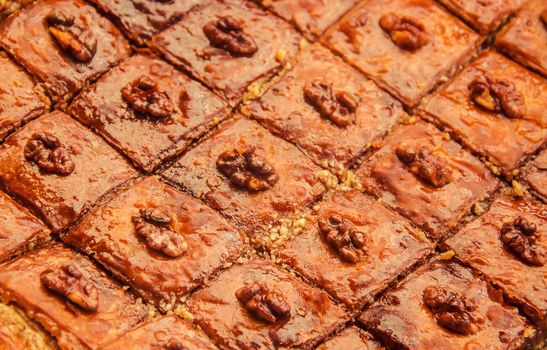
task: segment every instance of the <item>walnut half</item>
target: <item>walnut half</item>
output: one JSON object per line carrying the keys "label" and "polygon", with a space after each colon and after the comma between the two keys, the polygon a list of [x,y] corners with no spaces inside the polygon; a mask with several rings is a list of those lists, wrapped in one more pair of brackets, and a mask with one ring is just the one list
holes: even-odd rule
{"label": "walnut half", "polygon": [[270,290],[266,284],[261,282],[253,282],[241,288],[236,292],[236,296],[245,309],[259,319],[267,323],[274,323],[287,318],[290,316],[290,307],[281,293],[274,290]]}

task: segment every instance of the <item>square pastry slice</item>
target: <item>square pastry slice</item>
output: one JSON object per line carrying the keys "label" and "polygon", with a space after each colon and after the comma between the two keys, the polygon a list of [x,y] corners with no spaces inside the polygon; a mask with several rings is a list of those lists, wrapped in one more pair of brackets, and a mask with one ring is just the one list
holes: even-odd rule
{"label": "square pastry slice", "polygon": [[531,162],[525,171],[525,180],[533,191],[545,199],[547,199],[547,150],[544,150]]}
{"label": "square pastry slice", "polygon": [[300,38],[290,25],[277,17],[262,10],[250,2],[241,0],[215,0],[206,5],[189,12],[184,19],[154,38],[151,46],[174,64],[189,72],[213,90],[234,103],[239,99],[250,84],[260,78],[268,78],[282,66],[298,49]]}
{"label": "square pastry slice", "polygon": [[172,188],[161,182],[154,176],[140,182],[88,215],[66,235],[62,237],[65,242],[82,250],[91,255],[124,283],[130,285],[148,302],[152,302],[165,311],[173,310],[184,297],[225,264],[236,258],[243,249],[243,240],[240,234],[214,211],[198,200]]}
{"label": "square pastry slice", "polygon": [[83,123],[94,129],[140,167],[149,172],[164,159],[184,150],[191,141],[204,133],[227,114],[224,102],[200,84],[192,80],[166,63],[148,55],[137,55],[128,59],[107,73],[95,84],[78,96],[70,107],[70,112]]}
{"label": "square pastry slice", "polygon": [[49,231],[44,224],[3,192],[0,192],[0,262],[8,259],[13,256],[32,248],[49,238]]}
{"label": "square pastry slice", "polygon": [[478,349],[496,350],[505,349],[516,349],[528,340],[528,336],[534,334],[534,330],[527,323],[525,319],[518,314],[518,310],[502,304],[503,300],[499,292],[494,290],[468,270],[453,262],[444,262],[436,260],[421,268],[384,296],[363,313],[360,320],[369,330],[391,348],[402,349],[441,349],[445,350]]}
{"label": "square pastry slice", "polygon": [[172,25],[181,19],[185,13],[191,9],[195,5],[200,4],[201,0],[161,0],[157,1],[143,0],[89,0],[102,10],[114,17],[115,21],[120,24],[121,28],[125,34],[139,45],[143,45],[155,35]]}
{"label": "square pastry slice", "polygon": [[235,265],[221,275],[210,285],[194,294],[188,302],[189,311],[194,315],[195,321],[224,349],[287,349],[291,348],[310,349],[330,333],[340,328],[347,319],[345,313],[330,300],[326,293],[315,289],[309,286],[265,260],[254,258],[242,265]]}
{"label": "square pastry slice", "polygon": [[56,232],[72,223],[85,211],[89,209],[100,197],[113,188],[136,176],[137,172],[119,155],[101,139],[62,112],[53,112],[31,122],[18,132],[10,136],[0,147],[0,181],[10,193],[31,205]]}
{"label": "square pastry slice", "polygon": [[163,174],[169,181],[183,187],[195,196],[200,197],[212,207],[230,219],[253,238],[259,236],[268,224],[272,223],[278,216],[290,213],[302,208],[322,193],[324,189],[317,176],[317,172],[322,170],[291,144],[275,137],[255,122],[243,119],[223,125],[216,133],[186,154]]}
{"label": "square pastry slice", "polygon": [[101,350],[157,350],[161,349],[172,350],[213,350],[217,349],[203,333],[195,327],[175,316],[164,316],[142,324],[131,330],[124,335],[102,347]]}
{"label": "square pastry slice", "polygon": [[547,208],[542,202],[528,198],[518,199],[503,195],[496,199],[492,204],[488,212],[464,227],[458,234],[447,241],[446,245],[453,250],[460,259],[486,276],[488,280],[505,291],[509,299],[522,306],[522,309],[538,322],[545,321],[547,314],[547,287],[545,279],[547,275]]}
{"label": "square pastry slice", "polygon": [[374,340],[370,334],[353,326],[348,328],[336,336],[327,341],[318,347],[317,350],[382,350],[384,349],[378,342]]}
{"label": "square pastry slice", "polygon": [[321,36],[324,31],[332,24],[338,20],[342,15],[358,3],[358,0],[260,0],[255,0],[281,17],[290,22],[309,39],[314,40]]}
{"label": "square pastry slice", "polygon": [[425,102],[423,108],[426,117],[432,117],[449,127],[466,145],[487,158],[506,173],[510,172],[520,164],[523,159],[532,154],[544,143],[547,137],[547,81],[493,51],[486,51],[452,80],[440,89]]}
{"label": "square pastry slice", "polygon": [[0,303],[0,349],[5,350],[58,350],[55,340],[37,323],[29,318],[20,308],[13,304],[7,304]]}
{"label": "square pastry slice", "polygon": [[414,106],[427,93],[434,88],[445,75],[449,75],[454,68],[473,53],[480,42],[481,38],[465,25],[432,0],[365,0],[325,35],[324,41],[328,46],[342,55],[345,59],[358,68],[409,106]]}
{"label": "square pastry slice", "polygon": [[27,7],[20,11],[17,16],[11,16],[0,30],[0,45],[37,78],[55,102],[64,102],[91,80],[97,77],[129,55],[130,51],[129,45],[118,30],[106,19],[100,16],[94,8],[81,0],[45,0]]}
{"label": "square pastry slice", "polygon": [[48,110],[49,106],[49,100],[34,83],[24,71],[21,67],[18,66],[9,59],[5,53],[0,52],[0,70],[2,73],[2,87],[0,90],[0,142],[12,131],[21,125],[37,117]]}
{"label": "square pastry slice", "polygon": [[394,209],[428,232],[433,239],[438,239],[456,226],[459,221],[470,209],[473,204],[481,200],[495,190],[499,182],[480,161],[466,151],[457,143],[451,140],[431,125],[423,122],[401,127],[390,135],[385,145],[364,162],[357,174],[364,186],[365,190],[377,196]]}
{"label": "square pastry slice", "polygon": [[304,233],[289,241],[276,252],[276,258],[293,268],[299,274],[310,280],[347,305],[348,309],[358,310],[413,265],[421,261],[433,248],[421,231],[414,229],[410,223],[381,204],[358,192],[335,192],[330,194],[319,203],[320,209],[316,211],[303,229]]}
{"label": "square pastry slice", "polygon": [[379,140],[404,113],[401,104],[384,91],[379,89],[373,81],[369,80],[320,45],[314,45],[300,55],[294,68],[264,94],[260,100],[253,101],[246,110],[251,116],[267,126],[272,132],[298,145],[318,161],[337,162],[346,166],[354,159],[361,154],[374,142]]}
{"label": "square pastry slice", "polygon": [[495,42],[497,47],[505,53],[521,63],[537,71],[547,78],[547,3],[543,0],[532,0],[527,3],[507,25],[497,34]]}
{"label": "square pastry slice", "polygon": [[519,8],[527,0],[438,0],[444,5],[482,34],[487,34],[495,30],[505,19]]}
{"label": "square pastry slice", "polygon": [[147,311],[145,307],[118,285],[113,282],[86,257],[78,254],[57,243],[48,247],[32,252],[9,263],[0,266],[0,295],[3,300],[10,301],[21,307],[57,339],[61,349],[96,349],[101,345],[122,335],[145,318]]}

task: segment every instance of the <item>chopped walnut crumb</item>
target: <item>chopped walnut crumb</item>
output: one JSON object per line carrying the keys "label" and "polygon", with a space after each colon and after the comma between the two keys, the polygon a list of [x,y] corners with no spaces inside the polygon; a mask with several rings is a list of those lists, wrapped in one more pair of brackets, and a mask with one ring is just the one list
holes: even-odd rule
{"label": "chopped walnut crumb", "polygon": [[300,50],[304,50],[305,49],[309,46],[309,42],[305,39],[301,39],[299,43],[299,46]]}
{"label": "chopped walnut crumb", "polygon": [[283,63],[285,61],[287,56],[287,52],[283,49],[278,49],[275,54],[275,57],[278,62]]}
{"label": "chopped walnut crumb", "polygon": [[474,214],[478,215],[482,215],[485,211],[485,210],[482,205],[482,203],[478,202],[474,204],[473,209]]}
{"label": "chopped walnut crumb", "polygon": [[452,259],[455,255],[455,252],[453,250],[449,250],[440,254],[439,254],[438,258],[441,260],[448,260]]}
{"label": "chopped walnut crumb", "polygon": [[523,197],[525,196],[527,192],[525,187],[517,181],[516,180],[512,180],[511,183],[513,190],[513,194],[518,197]]}

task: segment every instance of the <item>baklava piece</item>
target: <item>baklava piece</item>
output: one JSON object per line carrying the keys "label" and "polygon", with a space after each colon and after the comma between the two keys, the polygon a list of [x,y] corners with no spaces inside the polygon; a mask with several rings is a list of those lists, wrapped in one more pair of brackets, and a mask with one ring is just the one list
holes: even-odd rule
{"label": "baklava piece", "polygon": [[58,350],[58,347],[54,339],[36,322],[28,318],[20,308],[12,304],[7,304],[0,303],[0,349],[5,350]]}
{"label": "baklava piece", "polygon": [[192,140],[203,134],[216,123],[226,117],[225,103],[199,83],[192,80],[164,62],[147,55],[136,55],[123,62],[106,74],[95,84],[78,96],[70,107],[70,111],[78,120],[94,129],[119,149],[141,168],[150,171],[164,159],[184,150]]}
{"label": "baklava piece", "polygon": [[62,112],[53,112],[31,122],[18,132],[10,136],[0,147],[0,180],[9,192],[32,206],[56,232],[75,221],[82,213],[88,209],[104,194],[118,185],[137,175],[136,171],[119,155],[101,139]]}
{"label": "baklava piece", "polygon": [[477,152],[485,156],[505,173],[509,173],[520,164],[524,158],[534,153],[547,140],[547,81],[489,49],[462,71],[454,80],[441,88],[425,103],[423,108],[426,117],[432,117],[450,128],[464,143]]}
{"label": "baklava piece", "polygon": [[527,0],[438,0],[457,15],[482,34],[486,34],[497,29],[504,20],[521,6]]}
{"label": "baklava piece", "polygon": [[280,69],[285,62],[297,52],[300,39],[296,32],[284,21],[260,9],[252,3],[241,0],[216,0],[205,6],[189,12],[184,19],[154,38],[151,46],[176,65],[189,72],[220,95],[235,103],[243,94],[249,85],[259,78],[267,78]]}
{"label": "baklava piece", "polygon": [[537,71],[547,77],[547,3],[543,0],[531,0],[526,4],[510,22],[502,30],[496,37],[495,44],[505,53],[521,63]]}
{"label": "baklava piece", "polygon": [[173,310],[185,296],[221,267],[235,259],[243,249],[243,240],[240,234],[214,211],[198,200],[172,188],[152,177],[142,181],[88,215],[66,235],[62,237],[65,242],[91,255],[123,282],[133,287],[145,300],[153,303],[165,311]]}
{"label": "baklava piece", "polygon": [[248,113],[265,125],[274,133],[300,146],[316,160],[341,163],[347,166],[351,161],[361,154],[374,142],[379,140],[404,113],[399,102],[380,89],[370,80],[319,45],[314,45],[300,55],[295,67],[275,85],[259,100],[252,102],[248,109]]}
{"label": "baklava piece", "polygon": [[130,51],[129,45],[118,30],[107,20],[99,15],[94,8],[80,0],[44,0],[31,5],[20,11],[17,16],[11,16],[0,31],[0,45],[39,80],[42,85],[55,102],[65,102],[89,81],[97,77],[129,55]]}
{"label": "baklava piece", "polygon": [[144,319],[147,313],[146,308],[123,289],[108,278],[105,273],[97,269],[87,258],[59,245],[55,244],[43,249],[32,252],[14,261],[0,266],[0,295],[3,300],[15,303],[56,338],[61,349],[96,349],[101,345],[122,335]]}
{"label": "baklava piece", "polygon": [[140,325],[114,341],[102,347],[101,350],[156,350],[160,349],[173,350],[213,350],[217,349],[205,335],[201,331],[175,316],[165,316]]}
{"label": "baklava piece", "polygon": [[12,62],[5,53],[0,52],[0,70],[2,73],[2,87],[0,90],[0,142],[12,131],[21,125],[37,117],[48,110],[49,106],[49,101],[45,95],[36,87],[31,79],[26,74],[23,69]]}
{"label": "baklava piece", "polygon": [[308,204],[325,190],[316,175],[321,169],[291,144],[275,137],[256,123],[245,119],[240,119],[223,126],[218,132],[183,156],[178,162],[164,172],[164,176],[171,182],[183,187],[195,196],[200,197],[254,238],[263,233],[263,229],[279,216],[293,212]]}
{"label": "baklava piece", "polygon": [[547,150],[544,150],[536,157],[534,161],[530,163],[526,170],[525,175],[525,179],[529,186],[533,191],[544,199],[547,199]]}
{"label": "baklava piece", "polygon": [[483,281],[474,276],[470,271],[453,262],[434,261],[420,269],[364,312],[360,320],[369,330],[391,348],[404,349],[431,349],[456,350],[476,348],[481,349],[517,349],[535,332],[518,313],[517,308],[510,308],[502,304],[503,300],[499,292],[494,290]]}
{"label": "baklava piece", "polygon": [[320,209],[314,213],[303,230],[304,234],[300,235],[288,242],[276,252],[276,257],[282,262],[288,265],[298,273],[322,288],[347,305],[349,310],[358,310],[414,264],[422,260],[432,250],[432,246],[427,240],[422,232],[416,230],[403,218],[384,207],[379,203],[358,192],[336,192],[328,195],[319,205]]}
{"label": "baklava piece", "polygon": [[0,262],[7,260],[11,257],[30,249],[46,240],[49,236],[49,231],[44,224],[4,193],[0,191]]}
{"label": "baklava piece", "polygon": [[327,341],[317,348],[317,350],[383,350],[384,348],[377,342],[373,339],[371,335],[354,327],[350,327],[331,339]]}
{"label": "baklava piece", "polygon": [[222,274],[209,286],[199,291],[189,299],[188,306],[197,323],[224,349],[286,349],[291,348],[310,349],[327,335],[341,327],[347,318],[343,311],[331,302],[326,293],[312,288],[294,277],[265,260],[255,258],[242,265],[236,265]]}
{"label": "baklava piece", "polygon": [[201,2],[200,0],[157,0],[153,1],[147,0],[91,0],[89,1],[97,5],[100,9],[114,17],[115,21],[120,24],[121,28],[125,34],[139,45],[143,45],[155,35],[177,22],[193,7]]}
{"label": "baklava piece", "polygon": [[331,0],[327,1],[323,0],[255,0],[281,17],[295,25],[296,28],[312,41],[319,38],[326,29],[340,18],[345,13],[357,4],[358,0]]}
{"label": "baklava piece", "polygon": [[456,226],[459,221],[470,209],[472,205],[490,194],[497,186],[499,182],[480,161],[466,151],[457,143],[449,139],[448,134],[443,134],[431,125],[418,121],[416,124],[403,126],[390,135],[386,144],[365,161],[357,173],[367,191],[377,196],[390,206],[428,232],[433,239],[438,239]]}
{"label": "baklava piece", "polygon": [[417,1],[413,0],[365,0],[338,23],[324,38],[325,43],[406,104],[412,107],[444,78],[473,53],[480,42],[481,38],[465,25],[448,13],[432,0]]}
{"label": "baklava piece", "polygon": [[533,319],[539,322],[546,320],[547,310],[547,286],[544,281],[547,274],[547,207],[538,201],[526,198],[518,199],[507,196],[502,196],[494,201],[487,213],[465,226],[463,230],[446,242],[447,246],[455,251],[456,255],[466,263],[481,272],[494,284],[504,290],[510,299],[521,306]]}

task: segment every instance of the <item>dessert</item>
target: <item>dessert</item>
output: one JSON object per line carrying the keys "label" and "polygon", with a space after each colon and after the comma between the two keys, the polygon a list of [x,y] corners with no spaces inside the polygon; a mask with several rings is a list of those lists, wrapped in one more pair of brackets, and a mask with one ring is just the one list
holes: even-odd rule
{"label": "dessert", "polygon": [[200,0],[169,1],[164,0],[157,1],[135,0],[122,1],[118,0],[89,0],[102,10],[114,17],[116,21],[127,36],[138,44],[143,45],[155,35],[177,22],[193,7],[200,4]]}
{"label": "dessert", "polygon": [[372,193],[398,212],[407,217],[424,230],[435,240],[441,238],[458,224],[460,220],[470,209],[472,205],[490,194],[497,186],[499,181],[491,175],[486,167],[458,144],[429,124],[418,122],[412,125],[403,126],[391,133],[383,147],[366,160],[357,172],[366,191]]}
{"label": "dessert", "polygon": [[267,78],[281,68],[284,62],[288,61],[297,51],[300,38],[288,24],[276,17],[263,11],[250,2],[241,0],[220,0],[208,2],[207,6],[194,9],[187,14],[184,19],[154,38],[151,44],[153,48],[174,64],[187,71],[213,90],[233,103],[237,102],[249,85],[259,78]]}
{"label": "dessert", "polygon": [[525,174],[525,179],[528,184],[533,191],[538,194],[544,198],[547,198],[547,151],[542,151],[529,166]]}
{"label": "dessert", "polygon": [[437,91],[423,106],[424,115],[449,127],[466,145],[487,158],[504,172],[509,173],[520,164],[523,159],[532,154],[544,143],[547,136],[547,82],[539,76],[531,73],[492,50],[488,50],[469,65],[450,82]]}
{"label": "dessert", "polygon": [[443,4],[461,18],[482,34],[486,34],[496,29],[505,19],[519,8],[527,0],[494,0],[480,1],[458,0],[438,0]]}
{"label": "dessert", "polygon": [[404,219],[363,194],[356,192],[335,192],[328,195],[319,203],[320,209],[314,213],[308,223],[303,229],[304,233],[289,241],[276,252],[277,259],[294,269],[299,274],[310,280],[344,303],[351,310],[358,310],[413,265],[425,258],[432,249],[423,233],[415,229]]}
{"label": "dessert", "polygon": [[18,350],[22,349],[31,350],[58,350],[55,342],[40,325],[28,318],[22,310],[13,304],[8,305],[0,303],[0,349],[7,350]]}
{"label": "dessert", "polygon": [[4,261],[15,255],[30,249],[46,240],[49,235],[49,231],[44,224],[3,192],[0,192],[0,262]]}
{"label": "dessert", "polygon": [[239,255],[244,248],[241,234],[231,226],[214,211],[197,200],[164,184],[155,177],[150,177],[140,182],[88,215],[61,239],[67,243],[90,254],[120,280],[129,285],[142,296],[144,300],[155,304],[162,310],[169,311],[177,307],[181,300],[213,273]]}
{"label": "dessert", "polygon": [[188,152],[177,162],[162,174],[165,178],[189,191],[195,196],[201,198],[214,209],[219,211],[252,237],[260,236],[265,228],[279,216],[290,213],[302,208],[325,190],[316,175],[320,168],[315,165],[292,145],[271,135],[268,131],[252,121],[238,119],[224,125],[212,136]]}
{"label": "dessert", "polygon": [[[361,154],[373,143],[379,140],[404,113],[399,102],[381,90],[372,82],[324,48],[319,45],[314,45],[300,54],[294,68],[264,94],[261,99],[254,101],[249,105],[247,113],[262,123],[273,133],[298,145],[319,162],[326,161],[335,161],[347,166],[351,161]],[[323,77],[325,71],[330,73]]]}
{"label": "dessert", "polygon": [[372,339],[371,335],[354,327],[349,327],[338,335],[327,341],[317,348],[317,350],[380,350],[384,349],[379,343]]}
{"label": "dessert", "polygon": [[36,77],[49,95],[56,102],[65,102],[75,93],[88,83],[128,56],[131,50],[124,38],[112,24],[98,14],[94,8],[80,0],[45,0],[30,5],[19,12],[17,16],[11,16],[0,30],[0,46],[10,53],[17,61]]}
{"label": "dessert", "polygon": [[330,301],[326,293],[316,290],[264,260],[255,258],[242,265],[235,265],[221,275],[207,287],[194,294],[188,302],[189,309],[195,317],[195,321],[224,349],[247,349],[251,348],[268,349],[285,349],[295,347],[302,349],[310,349],[328,334],[340,327],[347,320],[344,312]]}
{"label": "dessert", "polygon": [[[532,0],[527,2],[511,21],[496,36],[495,42],[497,47],[505,53],[524,65],[529,67],[537,71],[547,77],[547,25],[545,22],[547,19],[547,15],[544,14],[547,8],[545,2],[541,0]],[[542,16],[546,15],[546,20],[544,20]]]}
{"label": "dessert", "polygon": [[427,93],[435,87],[445,75],[449,75],[455,67],[472,54],[481,41],[480,37],[458,20],[452,16],[431,0],[416,1],[412,0],[366,0],[356,7],[325,35],[323,42],[350,62],[407,105],[413,107]]}
{"label": "dessert", "polygon": [[4,144],[0,145],[0,180],[6,188],[8,192],[29,204],[56,232],[72,223],[94,204],[102,196],[110,190],[137,175],[126,161],[97,136],[63,113],[56,111],[31,122],[18,132],[7,138]]}
{"label": "dessert", "polygon": [[533,331],[524,319],[520,316],[515,308],[510,308],[503,304],[500,293],[493,290],[483,281],[477,278],[468,270],[453,262],[434,261],[420,269],[364,312],[360,320],[374,334],[392,348],[419,349],[437,348],[449,350],[476,347],[483,349],[510,349],[517,348],[527,339],[521,339]]}
{"label": "dessert", "polygon": [[145,171],[150,171],[163,160],[184,150],[190,142],[203,134],[226,115],[224,102],[197,82],[193,81],[166,63],[149,55],[137,55],[128,59],[104,75],[98,82],[78,96],[70,107],[70,112],[81,122],[94,129]]}
{"label": "dessert", "polygon": [[180,349],[187,350],[215,350],[216,348],[206,336],[200,331],[175,316],[164,316],[140,325],[114,341],[101,348],[103,350],[117,350],[121,349],[128,350],[152,350],[161,349],[176,350]]}
{"label": "dessert", "polygon": [[34,251],[9,263],[0,266],[0,295],[3,300],[15,303],[53,335],[62,349],[94,349],[126,332],[145,318],[146,311],[143,305],[138,303],[133,297],[107,277],[105,273],[98,269],[87,258],[57,244]]}
{"label": "dessert", "polygon": [[284,19],[290,22],[301,32],[307,37],[312,40],[317,39],[327,28],[341,17],[346,12],[358,3],[358,0],[332,0],[328,1],[320,0],[255,0]]}
{"label": "dessert", "polygon": [[0,91],[0,142],[12,131],[21,125],[37,117],[48,110],[49,106],[49,100],[44,95],[34,84],[28,75],[18,66],[9,59],[5,53],[0,52],[0,70],[3,76],[2,88]]}
{"label": "dessert", "polygon": [[488,212],[466,226],[455,236],[446,242],[447,249],[453,249],[457,256],[467,264],[484,274],[488,280],[505,291],[506,295],[538,322],[546,320],[547,310],[547,287],[544,282],[547,274],[547,209],[543,203],[527,198],[519,199],[506,196],[501,196],[493,202]]}

